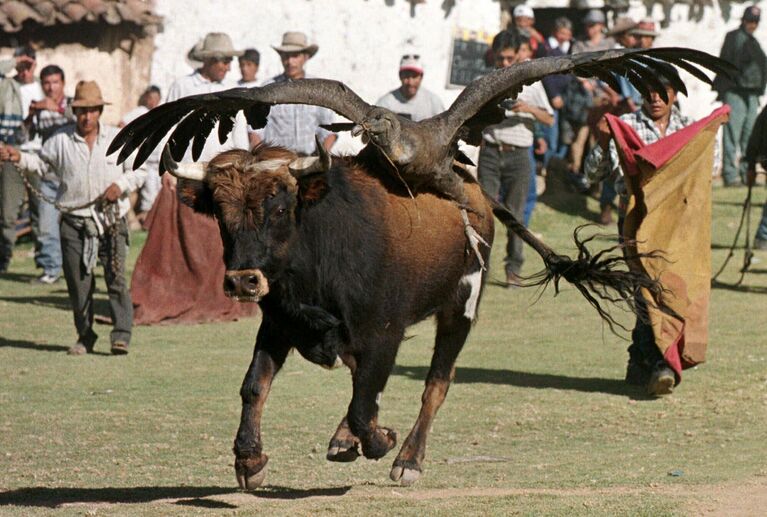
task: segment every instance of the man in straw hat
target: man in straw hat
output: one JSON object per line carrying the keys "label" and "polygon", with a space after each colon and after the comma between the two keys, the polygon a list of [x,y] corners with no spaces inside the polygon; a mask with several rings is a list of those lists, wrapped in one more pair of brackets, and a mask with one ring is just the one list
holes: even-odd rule
{"label": "man in straw hat", "polygon": [[[309,155],[315,152],[315,133],[325,148],[329,150],[336,140],[336,135],[320,127],[320,125],[333,123],[335,116],[331,110],[317,106],[292,104],[272,106],[267,124],[259,133],[259,138],[269,144],[282,146],[300,154]],[[265,84],[295,81],[310,77],[304,70],[305,65],[318,51],[317,44],[309,44],[307,36],[303,32],[290,31],[283,34],[281,45],[273,47],[280,57],[284,69],[283,73],[269,80]]]}
{"label": "man in straw hat", "polygon": [[95,267],[97,259],[102,261],[114,326],[110,336],[112,354],[118,355],[127,354],[133,322],[133,310],[125,276],[125,268],[128,246],[128,231],[126,217],[130,205],[128,195],[142,185],[146,174],[144,169],[131,170],[131,159],[118,166],[114,157],[107,158],[106,150],[118,129],[99,122],[105,103],[98,85],[95,81],[81,81],[77,84],[72,106],[76,119],[76,125],[61,130],[45,142],[39,154],[21,151],[6,145],[0,151],[0,161],[14,162],[21,171],[42,176],[53,172],[61,179],[56,199],[63,207],[60,228],[64,273],[78,337],[77,343],[68,350],[70,355],[81,355],[93,351],[97,336],[93,330],[94,312],[93,294],[95,286]]}
{"label": "man in straw hat", "polygon": [[629,32],[635,37],[636,41],[635,47],[645,49],[653,48],[655,39],[661,34],[656,29],[655,21],[651,18],[644,18]]}

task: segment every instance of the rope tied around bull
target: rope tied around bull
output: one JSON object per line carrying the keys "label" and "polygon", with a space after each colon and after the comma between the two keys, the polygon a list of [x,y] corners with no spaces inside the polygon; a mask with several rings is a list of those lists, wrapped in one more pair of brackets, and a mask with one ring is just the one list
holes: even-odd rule
{"label": "rope tied around bull", "polygon": [[96,205],[96,210],[103,214],[106,223],[105,228],[106,232],[110,239],[110,260],[113,271],[118,273],[121,265],[116,250],[118,245],[120,216],[118,203],[108,201],[101,195],[85,203],[77,205],[63,205],[55,199],[49,197],[29,181],[29,179],[17,165],[13,164],[15,170],[20,176],[25,186],[35,197],[52,205],[63,214],[70,214],[76,211]]}

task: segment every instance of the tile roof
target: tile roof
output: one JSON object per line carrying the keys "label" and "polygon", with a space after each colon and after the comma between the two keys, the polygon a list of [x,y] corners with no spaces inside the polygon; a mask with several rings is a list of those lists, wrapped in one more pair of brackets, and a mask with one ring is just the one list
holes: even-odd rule
{"label": "tile roof", "polygon": [[0,29],[5,32],[12,33],[20,31],[25,23],[36,23],[43,26],[50,26],[83,22],[101,22],[113,25],[129,22],[142,26],[151,25],[160,23],[161,18],[153,13],[152,2],[145,0],[1,0],[0,5]]}

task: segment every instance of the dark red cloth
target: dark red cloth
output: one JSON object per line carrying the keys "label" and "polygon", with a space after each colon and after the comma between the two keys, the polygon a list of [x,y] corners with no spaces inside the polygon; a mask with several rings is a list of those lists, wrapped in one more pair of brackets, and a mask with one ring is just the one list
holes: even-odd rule
{"label": "dark red cloth", "polygon": [[178,200],[175,189],[170,187],[168,182],[164,181],[157,199],[147,218],[148,238],[139,256],[132,276],[131,291],[134,308],[134,323],[138,325],[193,323],[217,321],[229,321],[255,315],[259,309],[256,303],[241,303],[226,297],[223,291],[223,282],[225,267],[223,260],[223,248],[217,223],[214,219],[196,213]]}

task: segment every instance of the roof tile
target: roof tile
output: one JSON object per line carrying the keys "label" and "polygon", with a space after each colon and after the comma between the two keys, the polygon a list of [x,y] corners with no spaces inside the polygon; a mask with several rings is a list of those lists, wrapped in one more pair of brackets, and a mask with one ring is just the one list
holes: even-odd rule
{"label": "roof tile", "polygon": [[47,26],[75,23],[82,21],[99,22],[115,25],[125,22],[133,23],[142,26],[160,24],[161,18],[154,13],[151,0],[2,0],[0,4],[0,30],[10,33],[21,31],[24,23],[32,22]]}

